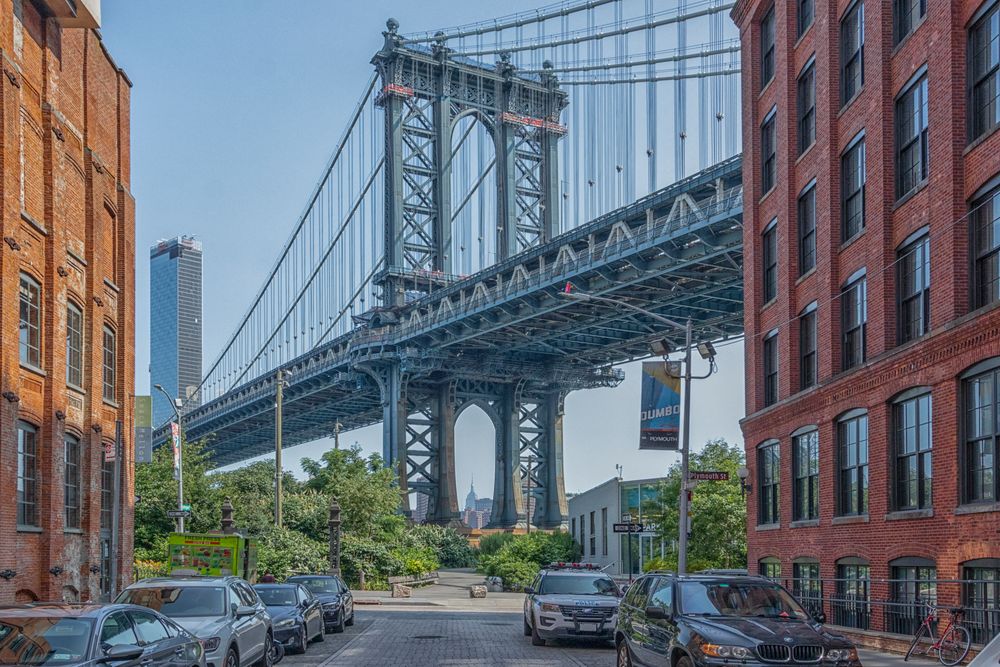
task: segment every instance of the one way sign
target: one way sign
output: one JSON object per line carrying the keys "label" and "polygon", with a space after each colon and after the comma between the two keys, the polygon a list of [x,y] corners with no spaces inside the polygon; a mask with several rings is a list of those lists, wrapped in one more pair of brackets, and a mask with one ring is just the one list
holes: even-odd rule
{"label": "one way sign", "polygon": [[644,525],[640,523],[613,523],[613,533],[641,533],[644,529]]}

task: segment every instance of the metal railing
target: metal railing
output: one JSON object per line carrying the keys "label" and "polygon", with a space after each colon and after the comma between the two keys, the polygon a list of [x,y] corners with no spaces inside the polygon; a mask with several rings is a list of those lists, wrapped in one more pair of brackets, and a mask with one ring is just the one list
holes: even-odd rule
{"label": "metal railing", "polygon": [[1000,580],[886,579],[866,578],[862,579],[798,578],[778,577],[773,579],[791,591],[806,610],[814,614],[825,613],[830,623],[848,628],[889,634],[909,636],[914,634],[926,616],[928,603],[939,608],[960,607],[965,611],[964,625],[968,628],[974,644],[985,645],[1000,633]]}

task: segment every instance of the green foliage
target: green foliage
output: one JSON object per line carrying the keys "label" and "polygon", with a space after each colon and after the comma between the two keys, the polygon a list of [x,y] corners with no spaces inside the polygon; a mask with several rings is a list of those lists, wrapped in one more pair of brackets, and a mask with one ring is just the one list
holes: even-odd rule
{"label": "green foliage", "polygon": [[441,567],[438,561],[434,550],[428,547],[403,547],[395,549],[393,555],[401,561],[402,565],[402,575],[419,575],[435,571]]}
{"label": "green foliage", "polygon": [[352,533],[345,533],[342,538],[341,549],[342,571],[348,582],[355,584],[360,581],[363,573],[368,589],[374,589],[373,583],[402,573],[404,563],[398,558],[398,554],[384,541]]}
{"label": "green foliage", "polygon": [[497,552],[506,544],[514,539],[514,535],[510,533],[499,532],[483,536],[479,542],[479,549],[480,555],[491,555]]}
{"label": "green foliage", "polygon": [[400,504],[400,494],[393,469],[384,467],[381,458],[373,454],[367,458],[363,457],[359,445],[350,449],[330,450],[323,454],[320,460],[302,459],[302,466],[310,479],[305,483],[306,488],[328,495],[336,495],[341,508],[343,532],[375,536],[385,518],[394,515]]}
{"label": "green foliage", "polygon": [[270,573],[280,580],[297,573],[321,572],[327,570],[327,547],[323,543],[307,538],[300,533],[285,527],[279,528],[272,525],[259,535],[258,550],[258,573]]}
{"label": "green foliage", "polygon": [[426,524],[412,527],[404,533],[404,543],[411,546],[429,548],[440,563],[440,567],[451,568],[461,568],[472,567],[476,565],[476,558],[475,553],[469,545],[468,540],[452,528],[447,528],[434,525]]}
{"label": "green foliage", "polygon": [[[712,568],[745,568],[747,555],[746,536],[746,502],[741,493],[737,471],[745,462],[742,448],[720,439],[711,441],[699,452],[690,454],[690,470],[728,471],[731,479],[726,482],[701,482],[693,492],[690,506],[691,532],[688,547],[688,571]],[[670,544],[675,544],[679,520],[680,466],[674,465],[659,489],[659,498],[643,507],[643,515],[658,526],[660,537]],[[647,569],[677,569],[677,551],[674,545],[664,558],[645,563]]]}
{"label": "green foliage", "polygon": [[503,579],[505,588],[512,590],[522,590],[542,567],[552,562],[564,561],[569,562],[576,561],[579,556],[577,545],[568,533],[558,531],[553,533],[535,532],[524,535],[513,535],[500,539],[494,539],[487,542],[488,552],[484,552],[481,541],[480,562],[480,571],[489,576],[497,576]]}

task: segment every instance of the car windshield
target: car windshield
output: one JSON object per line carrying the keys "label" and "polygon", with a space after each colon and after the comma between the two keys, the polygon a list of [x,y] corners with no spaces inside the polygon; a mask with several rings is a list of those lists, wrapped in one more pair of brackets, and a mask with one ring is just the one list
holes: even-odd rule
{"label": "car windshield", "polygon": [[314,593],[334,594],[343,592],[343,589],[338,580],[332,577],[294,577],[287,581],[301,584]]}
{"label": "car windshield", "polygon": [[693,615],[808,619],[808,615],[796,601],[781,586],[764,584],[757,582],[711,582],[689,581],[680,583],[680,613]]}
{"label": "car windshield", "polygon": [[618,593],[618,588],[612,579],[605,575],[588,576],[584,575],[568,575],[548,574],[542,578],[538,592],[539,595],[601,595],[617,597]]}
{"label": "car windshield", "polygon": [[135,604],[153,609],[169,617],[219,617],[226,615],[225,602],[225,589],[221,587],[208,587],[192,586],[188,587],[172,586],[162,587],[142,587],[125,590],[117,601],[121,603]]}
{"label": "car windshield", "polygon": [[256,592],[266,606],[296,606],[295,588],[290,587],[272,588],[268,587],[257,587]]}
{"label": "car windshield", "polygon": [[0,616],[0,665],[59,665],[86,661],[93,630],[93,620],[85,618]]}

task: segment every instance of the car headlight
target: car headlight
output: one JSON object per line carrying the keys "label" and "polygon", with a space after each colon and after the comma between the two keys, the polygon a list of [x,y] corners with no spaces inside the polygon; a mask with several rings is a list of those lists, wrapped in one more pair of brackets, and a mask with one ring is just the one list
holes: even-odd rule
{"label": "car headlight", "polygon": [[325,609],[336,609],[339,605],[339,601],[336,601],[332,602],[326,602],[321,605]]}
{"label": "car headlight", "polygon": [[741,646],[717,645],[708,643],[704,643],[700,645],[701,650],[706,656],[722,658],[745,659],[750,657],[750,650]]}
{"label": "car headlight", "polygon": [[858,661],[858,656],[855,648],[844,648],[827,650],[826,657],[832,661]]}
{"label": "car headlight", "polygon": [[290,618],[288,619],[284,619],[277,622],[274,625],[275,628],[287,628],[292,627],[296,623],[295,619]]}
{"label": "car headlight", "polygon": [[214,651],[218,648],[221,642],[221,637],[212,637],[205,640],[200,640],[201,645],[206,653]]}
{"label": "car headlight", "polygon": [[556,613],[560,612],[560,609],[559,605],[552,603],[541,603],[540,607],[541,611],[545,612],[549,612]]}

